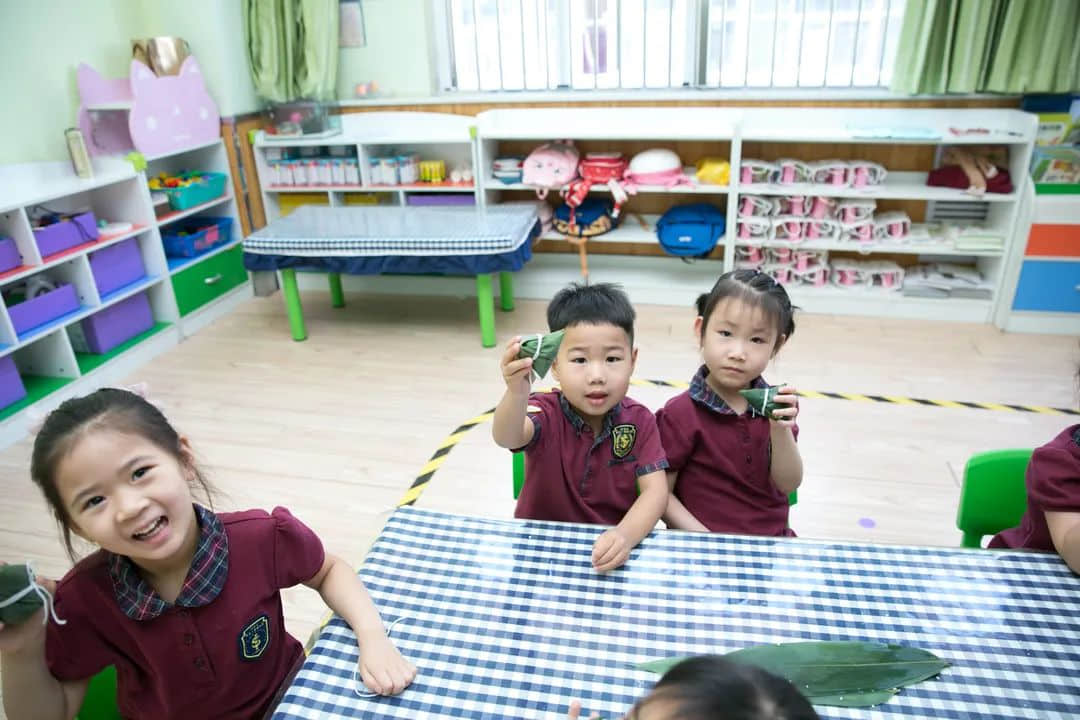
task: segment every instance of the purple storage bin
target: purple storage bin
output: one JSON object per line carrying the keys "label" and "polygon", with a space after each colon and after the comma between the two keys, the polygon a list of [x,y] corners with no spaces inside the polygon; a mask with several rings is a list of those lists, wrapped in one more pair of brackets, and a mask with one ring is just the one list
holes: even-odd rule
{"label": "purple storage bin", "polygon": [[150,303],[145,293],[138,293],[94,314],[82,321],[82,329],[88,351],[97,354],[105,353],[135,336],[151,328],[154,323]]}
{"label": "purple storage bin", "polygon": [[2,273],[20,266],[22,262],[21,256],[13,239],[9,237],[0,236],[0,273]]}
{"label": "purple storage bin", "polygon": [[434,193],[430,194],[407,194],[407,204],[411,206],[470,206],[475,205],[475,196],[471,194]]}
{"label": "purple storage bin", "polygon": [[61,316],[79,309],[80,303],[73,285],[65,284],[54,290],[18,304],[8,307],[8,312],[16,333],[20,336],[37,327],[45,324]]}
{"label": "purple storage bin", "polygon": [[42,257],[45,258],[72,247],[97,239],[99,235],[95,217],[92,211],[75,216],[71,221],[64,221],[33,230],[33,233]]}
{"label": "purple storage bin", "polygon": [[0,409],[7,407],[26,396],[26,391],[12,356],[0,357]]}
{"label": "purple storage bin", "polygon": [[99,294],[105,295],[117,289],[146,277],[146,272],[137,238],[133,237],[88,255],[90,266]]}

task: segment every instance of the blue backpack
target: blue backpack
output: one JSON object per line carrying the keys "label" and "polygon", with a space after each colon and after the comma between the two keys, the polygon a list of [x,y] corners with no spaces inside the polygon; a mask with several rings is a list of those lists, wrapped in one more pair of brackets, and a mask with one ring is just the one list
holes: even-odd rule
{"label": "blue backpack", "polygon": [[669,254],[681,257],[702,257],[711,252],[725,232],[726,221],[725,212],[710,204],[700,203],[672,207],[657,221],[656,230],[661,247]]}

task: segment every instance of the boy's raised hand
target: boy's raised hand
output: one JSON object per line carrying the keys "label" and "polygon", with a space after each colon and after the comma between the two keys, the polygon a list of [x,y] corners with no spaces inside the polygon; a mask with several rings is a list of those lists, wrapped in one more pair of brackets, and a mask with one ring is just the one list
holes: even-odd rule
{"label": "boy's raised hand", "polygon": [[799,412],[798,396],[798,392],[795,387],[788,385],[784,385],[777,390],[777,394],[774,398],[774,402],[787,405],[787,407],[778,408],[773,411],[771,421],[777,424],[786,427],[793,427]]}
{"label": "boy's raised hand", "polygon": [[517,359],[517,356],[521,349],[521,336],[515,336],[508,342],[500,362],[501,371],[509,392],[522,395],[528,395],[531,387],[532,358]]}

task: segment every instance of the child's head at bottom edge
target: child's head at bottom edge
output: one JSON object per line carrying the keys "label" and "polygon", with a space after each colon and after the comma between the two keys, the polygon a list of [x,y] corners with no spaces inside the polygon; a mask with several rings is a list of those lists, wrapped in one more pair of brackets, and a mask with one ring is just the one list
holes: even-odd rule
{"label": "child's head at bottom edge", "polygon": [[565,334],[552,367],[553,372],[568,402],[584,415],[601,418],[625,397],[638,353],[634,347],[634,330],[635,312],[625,292],[617,285],[608,283],[590,284],[572,283],[558,292],[547,306],[548,325],[551,331],[565,330]]}
{"label": "child's head at bottom edge", "polygon": [[157,407],[133,391],[105,387],[88,395],[67,400],[47,416],[34,441],[31,463],[31,478],[42,492],[58,524],[68,555],[74,560],[73,533],[109,551],[131,557],[138,564],[165,561],[198,530],[192,504],[192,489],[199,488],[209,503],[214,491],[198,468],[187,439],[179,434]]}
{"label": "child's head at bottom edge", "polygon": [[817,720],[819,716],[810,703],[790,682],[756,666],[736,663],[716,655],[689,658],[673,667],[657,682],[650,694],[638,702],[626,716],[627,720]]}

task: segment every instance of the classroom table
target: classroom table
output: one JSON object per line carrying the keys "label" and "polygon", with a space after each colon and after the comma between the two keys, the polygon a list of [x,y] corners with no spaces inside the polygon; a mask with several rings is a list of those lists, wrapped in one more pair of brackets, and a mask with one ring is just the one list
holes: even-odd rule
{"label": "classroom table", "polygon": [[1053,554],[655,531],[634,550],[627,566],[603,576],[590,567],[590,547],[602,528],[578,524],[475,518],[407,507],[394,511],[359,572],[387,624],[401,617],[390,637],[420,671],[413,685],[397,697],[358,698],[354,676],[358,652],[352,631],[336,616],[326,625],[273,717],[277,720],[356,718],[563,718],[571,698],[608,720],[619,717],[654,684],[656,676],[634,668],[634,663],[671,656],[727,652],[754,644],[819,640],[879,641],[923,647],[951,663],[938,677],[903,689],[887,702],[870,709],[817,707],[822,718],[1001,718],[1075,718],[1080,716],[1080,580]]}
{"label": "classroom table", "polygon": [[410,206],[303,206],[250,235],[243,243],[245,267],[251,271],[278,271],[293,339],[300,342],[308,337],[296,279],[296,270],[328,273],[332,307],[344,307],[341,273],[361,275],[404,274],[462,275],[475,277],[482,346],[490,347],[495,345],[494,300],[491,273],[500,273],[500,306],[505,312],[513,309],[513,272],[519,271],[531,258],[531,243],[539,231],[535,203],[509,203],[481,208],[470,206],[418,207]]}

